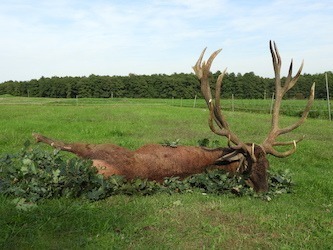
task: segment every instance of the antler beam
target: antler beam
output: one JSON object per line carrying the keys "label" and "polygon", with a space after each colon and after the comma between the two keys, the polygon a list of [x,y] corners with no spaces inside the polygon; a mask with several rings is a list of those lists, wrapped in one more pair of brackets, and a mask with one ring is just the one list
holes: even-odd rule
{"label": "antler beam", "polygon": [[[209,78],[210,74],[210,69],[215,57],[219,54],[222,49],[220,49],[212,53],[207,62],[203,61],[203,57],[205,53],[206,47],[202,52],[198,60],[193,68],[194,71],[201,83],[201,91],[203,95],[208,107],[210,111],[209,124],[211,130],[216,134],[227,137],[229,146],[231,141],[233,143],[237,146],[233,146],[233,148],[238,149],[242,149],[249,154],[254,161],[256,160],[254,154],[252,147],[242,142],[230,129],[225,117],[222,112],[220,100],[222,82],[226,71],[226,69],[219,75],[216,84],[215,97],[213,101],[211,90]],[[216,124],[218,128],[214,125]]]}
{"label": "antler beam", "polygon": [[[296,122],[288,127],[282,128],[279,127],[279,119],[281,103],[282,99],[286,92],[292,88],[297,82],[300,76],[303,66],[303,61],[298,71],[293,78],[292,75],[293,62],[291,59],[288,75],[283,86],[282,87],[280,73],[282,61],[275,42],[270,41],[270,49],[272,57],[273,66],[275,74],[275,100],[273,110],[272,118],[271,129],[267,137],[261,145],[268,154],[271,154],[277,157],[286,157],[290,155],[296,151],[296,147],[297,143],[305,137],[300,138],[300,139],[287,142],[275,142],[275,139],[280,135],[285,134],[295,129],[301,125],[306,119],[308,115],[314,100],[315,83],[312,85],[309,98],[306,106],[301,118]],[[276,146],[280,146],[283,145],[293,145],[293,148],[287,151],[283,152],[276,151],[273,147]]]}

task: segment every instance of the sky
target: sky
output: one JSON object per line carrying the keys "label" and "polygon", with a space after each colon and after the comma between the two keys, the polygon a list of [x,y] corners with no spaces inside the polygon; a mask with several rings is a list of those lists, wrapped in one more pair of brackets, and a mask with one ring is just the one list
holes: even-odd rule
{"label": "sky", "polygon": [[215,50],[223,48],[212,67],[213,72],[227,68],[229,73],[242,73],[253,72],[257,75],[265,77],[274,77],[268,41],[275,40],[282,58],[282,75],[286,75],[290,60],[294,60],[294,74],[304,58],[303,73],[315,74],[333,70],[333,0],[310,1],[306,0],[153,0],[39,0],[0,0],[0,82],[12,80],[21,81],[56,76],[88,76],[92,74],[98,75],[159,74],[190,73],[203,48],[207,47],[206,58]]}

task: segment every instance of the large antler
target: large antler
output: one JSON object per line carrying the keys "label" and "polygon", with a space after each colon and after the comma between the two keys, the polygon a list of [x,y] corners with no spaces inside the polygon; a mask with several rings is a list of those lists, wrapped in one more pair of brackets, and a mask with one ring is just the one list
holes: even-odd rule
{"label": "large antler", "polygon": [[[297,128],[304,122],[308,115],[312,104],[314,100],[315,83],[313,83],[308,101],[302,116],[298,121],[291,125],[287,127],[283,128],[279,128],[279,118],[281,103],[282,99],[286,92],[292,88],[296,84],[298,79],[300,76],[303,66],[303,61],[298,71],[294,77],[292,77],[292,73],[293,61],[291,60],[289,71],[288,75],[283,86],[282,87],[280,75],[281,63],[281,58],[276,45],[275,42],[270,41],[270,47],[275,75],[275,99],[272,116],[272,122],[271,129],[267,137],[261,145],[266,152],[277,157],[285,157],[290,155],[296,151],[296,146],[298,142],[302,140],[304,136],[300,139],[287,142],[276,142],[275,139],[280,135],[285,134]],[[276,146],[280,146],[283,145],[293,145],[293,148],[287,151],[283,152],[276,151],[273,147]]]}
{"label": "large antler", "polygon": [[[222,49],[216,51],[209,57],[208,62],[202,61],[206,48],[202,52],[198,60],[193,68],[196,75],[199,79],[201,83],[201,91],[203,95],[208,107],[210,111],[209,125],[211,130],[215,133],[221,136],[226,136],[228,139],[228,143],[231,147],[230,142],[235,144],[234,148],[242,149],[250,155],[255,162],[255,155],[254,157],[253,147],[249,146],[244,143],[231,131],[227,122],[224,115],[222,114],[221,109],[220,97],[222,81],[226,71],[225,69],[218,77],[216,82],[215,99],[213,100],[210,87],[210,79],[209,81],[210,73],[210,69],[213,61]],[[215,127],[215,123],[216,124],[218,128]]]}

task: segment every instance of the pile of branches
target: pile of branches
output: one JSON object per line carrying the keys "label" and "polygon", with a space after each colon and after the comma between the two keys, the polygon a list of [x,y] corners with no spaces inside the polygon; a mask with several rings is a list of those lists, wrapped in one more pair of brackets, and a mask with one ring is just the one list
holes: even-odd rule
{"label": "pile of branches", "polygon": [[27,202],[35,203],[44,199],[63,197],[74,198],[83,197],[87,199],[95,201],[114,195],[122,194],[129,195],[151,195],[157,193],[186,193],[198,190],[205,194],[231,194],[240,196],[247,195],[263,198],[269,200],[274,196],[278,194],[291,192],[293,184],[288,171],[273,173],[269,172],[269,192],[264,194],[257,194],[245,184],[245,177],[241,176],[230,177],[228,174],[221,170],[212,170],[201,174],[193,175],[185,179],[181,180],[177,177],[166,178],[163,183],[139,179],[131,180],[127,180],[121,176],[113,176],[106,178],[97,173],[97,169],[92,166],[92,162],[75,157],[71,158],[56,150],[52,151],[47,151],[36,145],[31,146],[28,141],[22,150],[14,154],[5,154],[0,157],[0,194],[18,198]]}

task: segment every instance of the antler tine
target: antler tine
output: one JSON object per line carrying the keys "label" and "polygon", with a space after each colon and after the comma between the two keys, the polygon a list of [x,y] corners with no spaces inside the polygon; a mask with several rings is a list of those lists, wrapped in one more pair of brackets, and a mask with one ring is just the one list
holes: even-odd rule
{"label": "antler tine", "polygon": [[[210,112],[209,125],[212,131],[217,134],[223,136],[227,136],[230,142],[230,137],[229,126],[224,116],[221,111],[220,96],[222,83],[224,75],[225,75],[226,69],[218,76],[218,78],[216,83],[215,98],[215,105],[212,99],[209,100],[209,104],[208,105]],[[224,129],[217,130],[214,125],[214,121],[219,126],[217,127],[222,128]]]}
{"label": "antler tine", "polygon": [[313,84],[310,91],[310,95],[306,106],[303,112],[301,117],[298,121],[291,125],[282,129],[279,129],[279,131],[278,135],[284,134],[289,132],[297,128],[302,124],[303,124],[307,117],[310,111],[312,105],[314,101],[315,83],[313,83]]}
{"label": "antler tine", "polygon": [[293,144],[293,148],[289,150],[284,152],[280,152],[275,149],[273,147],[267,152],[266,150],[266,153],[268,153],[280,158],[283,158],[288,156],[296,152],[297,145],[297,141],[298,142],[304,138],[300,138],[302,139],[295,141],[294,139],[294,141],[283,144],[284,145],[288,145]]}
{"label": "antler tine", "polygon": [[210,71],[210,68],[213,61],[218,54],[222,49],[220,49],[214,52],[209,58],[207,62],[203,61],[203,57],[207,48],[206,46],[202,52],[199,57],[199,58],[196,63],[195,66],[192,67],[196,75],[201,82],[201,91],[205,99],[208,106],[210,106],[210,100],[212,100],[212,96],[208,79]]}
{"label": "antler tine", "polygon": [[207,48],[208,47],[204,48],[204,49],[201,54],[195,65],[195,66],[192,67],[196,74],[199,79],[201,79],[203,76],[203,74],[201,66],[203,57]]}
{"label": "antler tine", "polygon": [[[275,140],[279,135],[287,133],[295,129],[301,125],[306,119],[308,115],[314,100],[315,83],[312,85],[309,98],[306,106],[303,112],[302,116],[298,121],[291,125],[287,127],[283,128],[279,128],[279,116],[282,98],[283,98],[284,94],[294,86],[299,78],[303,67],[304,61],[302,63],[298,71],[294,77],[292,77],[292,73],[293,61],[291,60],[287,78],[283,87],[281,85],[280,73],[281,63],[281,59],[278,51],[275,42],[270,41],[270,47],[275,75],[275,96],[276,96],[273,109],[272,120],[272,126],[270,131],[267,137],[261,145],[266,152],[266,153],[271,154],[278,157],[284,157],[288,156],[292,154],[296,151],[296,144],[305,137],[300,138],[300,139],[288,142],[275,142]],[[273,147],[276,146],[281,146],[284,145],[293,145],[293,148],[287,151],[283,152],[276,151]]]}
{"label": "antler tine", "polygon": [[[276,89],[281,87],[280,73],[282,62],[277,46],[275,42],[270,41],[270,49],[272,57],[273,65],[276,79]],[[288,75],[286,79],[285,83],[283,87],[283,91],[282,95],[283,95],[294,86],[297,82],[298,78],[299,78],[303,68],[304,62],[303,60],[298,71],[294,77],[292,77],[293,61],[292,59],[289,68]],[[277,87],[278,84],[279,87]]]}
{"label": "antler tine", "polygon": [[295,76],[292,79],[292,71],[293,61],[291,60],[290,68],[289,71],[284,88],[284,94],[292,88],[293,88],[296,83],[297,83],[298,79],[300,76],[303,68],[304,62],[304,60],[303,60],[299,69]]}
{"label": "antler tine", "polygon": [[290,82],[292,78],[293,63],[293,59],[291,59],[291,62],[289,68],[288,74],[285,81],[288,82]]}
{"label": "antler tine", "polygon": [[[220,52],[223,49],[220,49],[212,53],[207,62],[202,62],[203,56],[206,50],[206,47],[201,54],[193,69],[196,75],[199,79],[201,83],[201,91],[204,97],[208,107],[210,111],[209,124],[210,129],[215,133],[221,136],[227,136],[229,146],[231,141],[233,143],[237,146],[234,148],[242,148],[244,151],[249,153],[254,161],[256,160],[254,155],[251,151],[251,147],[240,141],[236,135],[230,130],[227,122],[224,116],[221,111],[220,97],[223,78],[225,74],[226,70],[223,71],[218,77],[216,84],[215,100],[212,99],[212,96],[209,81],[210,68],[215,58]],[[215,128],[215,124],[217,125],[219,129]]]}
{"label": "antler tine", "polygon": [[275,42],[269,41],[271,42],[269,42],[273,65],[275,76],[275,99],[272,116],[272,129],[277,129],[279,121],[279,116],[281,100],[282,100],[280,72],[282,62],[276,45]]}
{"label": "antler tine", "polygon": [[206,66],[208,71],[209,71],[212,64],[212,63],[216,57],[222,50],[223,49],[219,49],[217,50],[211,54],[211,55],[207,61],[207,62]]}
{"label": "antler tine", "polygon": [[278,74],[278,75],[280,74],[281,62],[281,58],[278,51],[277,47],[274,41],[270,41],[270,49],[272,57],[274,67],[275,75]]}
{"label": "antler tine", "polygon": [[216,119],[225,129],[229,130],[229,126],[224,116],[221,111],[221,104],[220,100],[221,90],[223,78],[225,74],[227,69],[225,69],[218,77],[216,84],[215,97],[215,108],[214,110]]}

